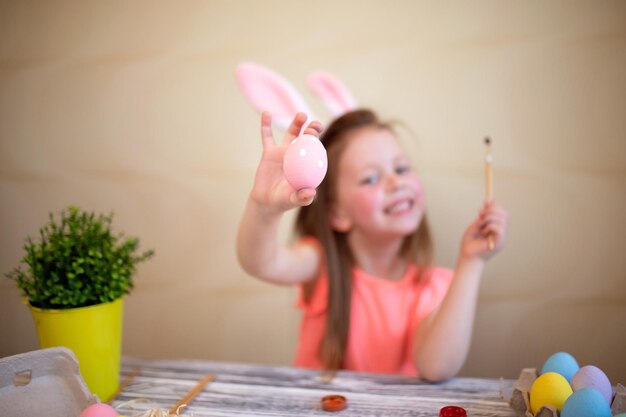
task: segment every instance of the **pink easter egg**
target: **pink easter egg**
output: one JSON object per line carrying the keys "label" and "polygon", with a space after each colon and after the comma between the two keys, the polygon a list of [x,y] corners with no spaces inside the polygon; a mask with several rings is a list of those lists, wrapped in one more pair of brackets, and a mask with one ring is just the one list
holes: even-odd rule
{"label": "pink easter egg", "polygon": [[119,414],[114,408],[107,404],[103,403],[95,403],[88,407],[81,413],[79,417],[117,417]]}
{"label": "pink easter egg", "polygon": [[323,180],[327,171],[328,164],[326,151],[319,139],[311,135],[305,134],[294,139],[289,145],[285,153],[283,163],[283,170],[287,181],[294,189],[298,190],[306,188],[316,188]]}

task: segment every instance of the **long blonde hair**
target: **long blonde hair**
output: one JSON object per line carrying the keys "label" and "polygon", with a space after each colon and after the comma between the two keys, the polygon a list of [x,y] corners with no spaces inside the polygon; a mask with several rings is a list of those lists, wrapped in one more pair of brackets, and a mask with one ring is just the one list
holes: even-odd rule
{"label": "long blonde hair", "polygon": [[[320,241],[324,249],[324,259],[329,281],[326,326],[325,334],[320,349],[321,358],[325,368],[333,370],[342,368],[345,362],[349,330],[352,286],[352,271],[355,262],[345,234],[332,229],[329,218],[330,208],[336,199],[336,183],[339,160],[348,143],[345,139],[350,132],[367,127],[386,129],[395,134],[391,124],[380,121],[373,111],[366,109],[359,109],[347,113],[338,118],[329,125],[320,138],[327,151],[328,157],[328,170],[325,179],[318,188],[316,199],[311,205],[301,208],[297,216],[295,226],[296,234],[300,236],[312,236]],[[420,271],[425,271],[432,261],[432,240],[425,214],[418,228],[412,235],[406,237],[401,248],[400,255],[420,266]],[[311,293],[314,282],[305,287],[305,297]]]}

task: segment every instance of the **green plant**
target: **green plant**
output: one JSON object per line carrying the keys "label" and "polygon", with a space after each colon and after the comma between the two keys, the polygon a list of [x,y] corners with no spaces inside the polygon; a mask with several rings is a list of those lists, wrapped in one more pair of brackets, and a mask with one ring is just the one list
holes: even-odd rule
{"label": "green plant", "polygon": [[136,264],[150,258],[155,252],[150,250],[137,254],[139,239],[132,237],[126,237],[122,234],[114,235],[111,230],[113,214],[105,215],[85,212],[74,206],[70,206],[61,212],[58,221],[51,212],[48,223],[39,229],[39,241],[28,237],[24,246],[26,254],[17,268],[5,275],[9,278],[15,280],[23,295],[32,306],[47,309],[67,309],[109,302],[129,293],[133,286],[132,276],[135,271]]}

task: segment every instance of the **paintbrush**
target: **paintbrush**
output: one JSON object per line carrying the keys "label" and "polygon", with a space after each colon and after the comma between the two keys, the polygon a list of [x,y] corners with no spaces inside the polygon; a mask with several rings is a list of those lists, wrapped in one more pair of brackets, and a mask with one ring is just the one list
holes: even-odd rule
{"label": "paintbrush", "polygon": [[[493,180],[492,167],[493,159],[491,151],[491,140],[489,137],[485,137],[484,141],[485,145],[485,170],[486,192],[486,198],[488,202],[491,202],[493,198]],[[492,235],[488,235],[488,244],[489,250],[494,250],[494,240]]]}
{"label": "paintbrush", "polygon": [[214,379],[214,375],[209,373],[204,376],[190,391],[173,406],[169,409],[169,414],[178,416],[181,408],[187,407],[200,392],[202,392],[206,385]]}

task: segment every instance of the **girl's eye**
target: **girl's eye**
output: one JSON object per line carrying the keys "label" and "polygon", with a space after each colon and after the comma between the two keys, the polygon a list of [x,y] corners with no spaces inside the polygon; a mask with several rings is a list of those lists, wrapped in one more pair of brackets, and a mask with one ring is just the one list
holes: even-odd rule
{"label": "girl's eye", "polygon": [[379,178],[378,177],[378,176],[373,174],[366,177],[361,180],[361,184],[366,185],[372,185],[378,183]]}
{"label": "girl's eye", "polygon": [[400,175],[406,173],[410,171],[411,169],[409,165],[403,165],[396,167],[395,172],[396,170],[396,174]]}

